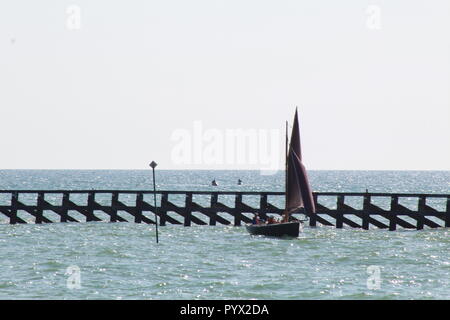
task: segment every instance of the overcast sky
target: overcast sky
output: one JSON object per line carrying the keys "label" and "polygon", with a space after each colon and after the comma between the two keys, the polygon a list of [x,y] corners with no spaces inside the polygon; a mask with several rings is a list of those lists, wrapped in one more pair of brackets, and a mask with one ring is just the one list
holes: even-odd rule
{"label": "overcast sky", "polygon": [[[201,168],[208,169],[236,169],[264,167],[270,157],[278,157],[277,167],[283,168],[285,120],[292,122],[295,106],[299,107],[303,157],[307,169],[422,170],[450,170],[450,1],[378,1],[218,0],[110,1],[2,0],[0,7],[0,169],[136,169],[147,168],[151,160],[158,162],[161,169]],[[252,136],[256,131],[259,140],[236,146],[231,137]],[[237,161],[241,149],[253,153],[242,159]]]}

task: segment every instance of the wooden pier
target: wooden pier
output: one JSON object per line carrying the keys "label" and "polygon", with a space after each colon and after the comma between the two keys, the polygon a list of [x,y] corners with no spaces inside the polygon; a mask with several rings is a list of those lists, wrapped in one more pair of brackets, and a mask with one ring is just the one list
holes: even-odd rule
{"label": "wooden pier", "polygon": [[[153,191],[107,190],[0,190],[0,223],[7,224],[102,221],[107,222],[129,222],[154,224]],[[367,229],[375,227],[382,229],[395,230],[399,227],[409,229],[450,227],[450,194],[361,193],[313,192],[317,210],[316,214],[309,215],[306,224],[312,227],[321,225],[339,228],[347,227]],[[196,225],[214,225],[218,224],[239,226],[252,221],[253,213],[281,215],[284,204],[284,192],[225,192],[197,191],[157,191],[158,198],[156,211],[161,226],[168,224],[175,224],[187,226]]]}

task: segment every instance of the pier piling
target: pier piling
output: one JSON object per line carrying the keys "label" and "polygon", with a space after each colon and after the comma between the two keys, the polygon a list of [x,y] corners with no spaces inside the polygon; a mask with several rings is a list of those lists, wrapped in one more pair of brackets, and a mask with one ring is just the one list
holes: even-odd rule
{"label": "pier piling", "polygon": [[[450,194],[413,194],[391,193],[357,193],[315,192],[313,196],[317,210],[315,214],[302,213],[308,216],[310,226],[324,225],[339,228],[361,228],[367,230],[371,228],[387,229],[393,231],[399,228],[416,229],[450,227]],[[144,195],[152,193],[151,191],[112,190],[0,190],[0,194],[6,194],[9,201],[0,202],[0,222],[10,224],[68,222],[79,222],[72,214],[76,212],[86,218],[86,222],[102,221],[95,212],[104,212],[109,222],[155,223],[149,218],[143,212],[155,212],[154,205],[146,201]],[[169,224],[181,224],[185,226],[208,224],[212,226],[219,224],[239,226],[251,222],[251,214],[258,213],[264,218],[269,214],[282,216],[285,194],[281,192],[185,191],[157,191],[161,196],[161,201],[157,211],[161,226]],[[209,196],[209,202],[206,207],[194,201],[194,196]],[[220,196],[234,196],[234,205],[229,206],[219,201]],[[250,206],[242,200],[244,195],[253,198],[252,203],[260,203],[257,207]],[[171,196],[184,198],[184,205],[178,205],[171,201]],[[111,200],[110,205],[100,204],[97,200],[97,195],[103,199],[107,198]],[[80,195],[87,195],[87,203],[74,203]],[[120,202],[120,196],[135,198],[132,202]],[[376,199],[388,200],[387,205],[383,206],[377,203]],[[59,204],[52,203],[45,199],[62,199]],[[50,212],[56,213],[57,219],[45,216]],[[231,214],[231,220],[222,217],[221,213]],[[29,198],[37,197],[34,204],[29,204]],[[277,198],[276,205],[268,199]],[[362,203],[358,206],[351,201]],[[441,200],[440,204],[436,205],[436,200]],[[28,202],[20,200],[28,198]]]}

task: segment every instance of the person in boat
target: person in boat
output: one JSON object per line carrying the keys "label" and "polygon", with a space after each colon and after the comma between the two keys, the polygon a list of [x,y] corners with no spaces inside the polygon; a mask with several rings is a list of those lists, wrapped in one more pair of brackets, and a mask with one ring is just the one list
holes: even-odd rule
{"label": "person in boat", "polygon": [[258,214],[259,223],[257,224],[265,224],[267,221],[267,219],[262,216]]}
{"label": "person in boat", "polygon": [[267,224],[274,224],[275,222],[275,220],[273,216],[270,216],[267,221]]}
{"label": "person in boat", "polygon": [[290,219],[288,218],[290,217],[289,214],[287,214],[286,210],[284,213],[283,211],[282,217],[280,223],[285,223],[289,222]]}
{"label": "person in boat", "polygon": [[256,225],[259,224],[260,224],[260,220],[259,215],[257,212],[255,215],[254,213],[254,216],[252,220],[252,224]]}
{"label": "person in boat", "polygon": [[211,184],[213,185],[211,186],[217,186],[217,183],[215,179],[214,179]]}

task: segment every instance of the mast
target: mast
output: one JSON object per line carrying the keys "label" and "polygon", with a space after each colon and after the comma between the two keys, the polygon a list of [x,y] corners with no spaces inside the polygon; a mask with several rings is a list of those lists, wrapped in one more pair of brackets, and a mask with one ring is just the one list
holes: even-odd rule
{"label": "mast", "polygon": [[287,209],[288,201],[288,121],[286,121],[286,128],[285,155],[285,214],[284,212],[286,221],[287,220],[288,214],[287,215],[288,207]]}

